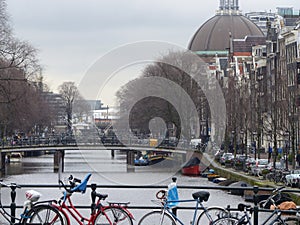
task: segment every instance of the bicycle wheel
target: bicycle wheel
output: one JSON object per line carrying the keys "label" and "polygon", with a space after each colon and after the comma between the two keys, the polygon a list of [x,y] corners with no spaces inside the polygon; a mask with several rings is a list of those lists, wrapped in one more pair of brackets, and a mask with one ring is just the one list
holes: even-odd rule
{"label": "bicycle wheel", "polygon": [[36,205],[38,206],[34,206],[24,217],[21,223],[24,225],[35,224],[35,225],[38,224],[45,225],[43,224],[52,225],[64,225],[64,221],[58,210],[48,205]]}
{"label": "bicycle wheel", "polygon": [[300,218],[294,217],[289,217],[285,219],[284,220],[284,224],[287,225],[300,225]]}
{"label": "bicycle wheel", "polygon": [[211,224],[213,225],[238,225],[239,221],[239,219],[234,217],[222,217],[224,218],[220,218],[216,220]]}
{"label": "bicycle wheel", "polygon": [[145,214],[140,220],[138,224],[139,225],[176,225],[176,223],[174,219],[167,213],[162,213],[165,211],[152,211],[152,212]]}
{"label": "bicycle wheel", "polygon": [[195,224],[200,225],[207,225],[211,224],[211,223],[219,218],[227,216],[228,213],[224,208],[220,207],[210,207],[203,211],[202,211],[198,218],[197,223]]}
{"label": "bicycle wheel", "polygon": [[270,172],[272,173],[268,173],[266,176],[266,179],[271,182],[273,182],[274,178],[274,173]]}
{"label": "bicycle wheel", "polygon": [[131,218],[126,211],[121,208],[115,207],[108,207],[110,208],[106,208],[101,212],[99,212],[94,221],[94,225],[133,225],[133,222]]}

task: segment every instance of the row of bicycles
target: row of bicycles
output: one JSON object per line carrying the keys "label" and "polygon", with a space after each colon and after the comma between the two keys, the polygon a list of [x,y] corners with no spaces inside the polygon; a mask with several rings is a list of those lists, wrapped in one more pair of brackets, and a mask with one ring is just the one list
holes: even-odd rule
{"label": "row of bicycles", "polygon": [[[137,222],[128,207],[129,202],[109,202],[103,203],[109,195],[100,193],[96,191],[97,185],[91,185],[91,211],[88,217],[82,215],[72,201],[72,195],[75,193],[85,193],[91,174],[87,174],[87,176],[82,180],[70,176],[67,184],[60,180],[60,184],[64,189],[63,194],[59,200],[38,201],[40,196],[38,192],[32,190],[25,192],[26,200],[20,217],[16,217],[8,212],[2,204],[0,195],[0,213],[7,222],[6,224],[15,225],[71,225],[74,221],[80,225],[133,225],[135,221],[139,225],[175,225],[179,224],[184,225],[184,223],[178,216],[174,207],[174,202],[179,203],[189,202],[194,204],[194,212],[190,221],[190,225],[238,225],[247,224],[252,225],[251,217],[255,207],[241,203],[238,206],[239,213],[234,209],[229,206],[225,207],[206,207],[203,203],[209,200],[210,193],[206,191],[199,191],[192,194],[192,199],[172,201],[168,200],[168,191],[164,190],[159,190],[156,194],[157,199],[153,201],[161,207],[157,208],[147,213]],[[259,224],[265,225],[269,224],[282,225],[300,225],[300,215],[297,208],[288,211],[280,209],[279,204],[291,199],[285,198],[283,187],[275,189],[271,195],[265,200],[259,203],[260,209],[273,207],[269,217],[265,221]],[[16,183],[6,184],[0,181],[0,187],[10,187],[13,193],[16,188],[20,188]]]}

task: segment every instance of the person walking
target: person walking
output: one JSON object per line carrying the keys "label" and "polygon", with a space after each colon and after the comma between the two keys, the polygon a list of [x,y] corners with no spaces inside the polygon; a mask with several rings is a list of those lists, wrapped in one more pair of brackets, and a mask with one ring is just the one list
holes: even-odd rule
{"label": "person walking", "polygon": [[268,163],[270,163],[271,159],[272,152],[272,148],[270,144],[269,143],[268,150]]}

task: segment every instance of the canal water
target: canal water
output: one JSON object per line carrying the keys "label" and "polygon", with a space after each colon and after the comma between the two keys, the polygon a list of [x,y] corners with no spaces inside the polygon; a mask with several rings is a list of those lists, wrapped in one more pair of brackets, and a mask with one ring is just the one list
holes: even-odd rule
{"label": "canal water", "polygon": [[[205,186],[213,186],[217,185],[201,177],[191,177],[183,176],[179,173],[173,170],[167,170],[167,172],[161,167],[136,167],[134,172],[128,172],[126,162],[126,155],[120,152],[116,152],[115,157],[111,157],[110,151],[103,151],[99,152],[91,151],[67,151],[65,155],[65,164],[64,171],[61,175],[61,179],[66,181],[66,178],[71,174],[75,177],[83,179],[87,173],[93,173],[88,184],[95,183],[101,185],[109,184],[120,185],[124,184],[147,185],[162,185],[167,186],[171,182],[171,178],[175,175],[178,179],[177,181],[178,185]],[[7,165],[6,172],[2,177],[5,183],[14,182],[18,184],[58,184],[59,174],[53,171],[53,154],[36,157],[23,158],[21,163],[12,163]],[[98,188],[98,192],[109,194],[108,201],[118,201],[125,202],[130,201],[131,206],[150,206],[154,204],[150,201],[155,198],[155,193],[159,190],[155,189],[116,189]],[[205,206],[220,206],[225,207],[229,205],[236,207],[238,203],[244,202],[243,197],[231,195],[221,190],[208,190],[210,193],[209,201],[205,202]],[[62,190],[58,188],[39,188],[41,189],[34,188],[42,194],[41,200],[54,199],[58,199],[61,195]],[[78,205],[90,205],[90,192],[89,188],[85,194],[77,193],[73,194],[74,203]],[[190,224],[193,211],[187,210],[179,210],[178,215],[183,218],[184,224]],[[199,190],[179,189],[179,195],[180,199],[191,199],[192,193]],[[21,206],[25,199],[24,193],[27,189],[24,188],[17,191],[17,204]],[[2,188],[2,203],[5,205],[10,202],[10,197],[9,190]],[[135,217],[137,222],[148,210],[131,210]],[[191,206],[194,204],[185,204],[183,206]],[[85,215],[89,216],[89,211],[87,211]]]}

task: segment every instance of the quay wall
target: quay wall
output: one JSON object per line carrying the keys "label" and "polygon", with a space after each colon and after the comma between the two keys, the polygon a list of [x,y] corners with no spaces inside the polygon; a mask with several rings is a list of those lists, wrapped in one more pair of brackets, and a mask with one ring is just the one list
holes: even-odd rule
{"label": "quay wall", "polygon": [[[211,166],[215,171],[216,173],[222,177],[235,181],[243,181],[253,186],[264,187],[271,188],[275,188],[281,186],[282,186],[282,184],[276,185],[274,183],[267,180],[252,176],[245,173],[243,172],[233,170],[235,169],[223,167],[218,164],[214,162]],[[297,205],[300,205],[300,193],[290,192],[289,193],[289,194],[293,200]],[[286,187],[290,190],[295,189],[295,191],[300,191],[300,188],[296,188]]]}

